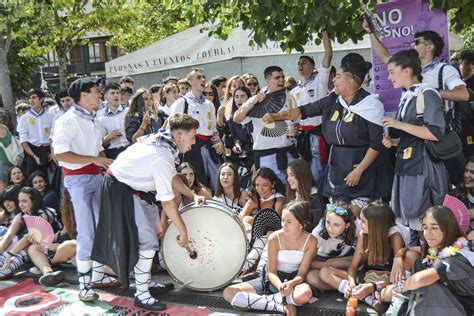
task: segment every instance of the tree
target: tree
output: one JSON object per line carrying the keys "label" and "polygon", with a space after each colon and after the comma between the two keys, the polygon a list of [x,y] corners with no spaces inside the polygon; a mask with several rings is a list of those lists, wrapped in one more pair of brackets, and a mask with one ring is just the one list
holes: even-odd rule
{"label": "tree", "polygon": [[10,112],[12,112],[14,107],[14,101],[12,91],[12,84],[10,76],[9,58],[9,53],[12,46],[12,42],[16,39],[21,39],[24,35],[24,31],[29,28],[31,8],[34,8],[35,4],[34,1],[29,8],[25,8],[25,1],[4,1],[0,7],[0,91],[4,107]]}
{"label": "tree", "polygon": [[94,32],[99,31],[106,25],[111,25],[120,20],[121,12],[120,10],[126,1],[124,0],[106,0],[98,1],[76,0],[50,0],[48,1],[31,1],[28,5],[32,10],[34,15],[30,16],[34,20],[34,24],[29,30],[30,45],[22,50],[21,54],[25,56],[37,56],[42,55],[52,50],[55,50],[59,61],[59,69],[60,89],[67,89],[67,60],[69,51],[76,43],[86,44],[88,41],[86,37],[87,32]]}
{"label": "tree", "polygon": [[10,77],[12,84],[12,89],[13,97],[21,97],[25,95],[25,92],[29,90],[32,86],[32,76],[36,74],[41,65],[44,64],[45,60],[44,56],[38,56],[28,57],[19,55],[22,49],[28,45],[27,39],[23,38],[17,37],[13,39],[8,56],[8,61],[10,72]]}
{"label": "tree", "polygon": [[125,4],[121,10],[122,14],[119,20],[105,26],[113,36],[106,44],[119,47],[123,53],[127,53],[149,45],[155,42],[188,28],[192,26],[189,20],[184,18],[181,14],[181,10],[176,8],[172,10],[167,10],[166,6],[161,2],[150,0],[138,0],[133,2],[133,5],[129,4]]}
{"label": "tree", "polygon": [[[363,12],[359,0],[342,0],[338,1],[326,0],[315,1],[309,0],[264,0],[260,1],[248,0],[164,0],[168,9],[181,9],[183,14],[195,24],[209,22],[214,26],[209,31],[210,36],[214,36],[226,39],[233,29],[239,26],[252,31],[251,44],[263,45],[267,40],[278,41],[282,49],[287,52],[293,49],[303,52],[303,46],[309,41],[314,41],[319,45],[320,39],[314,35],[320,32],[321,27],[325,27],[332,38],[336,38],[340,44],[350,39],[355,42],[362,39],[364,32],[361,26]],[[472,25],[474,18],[474,11],[471,0],[431,0],[432,8],[440,8],[446,11],[451,9],[455,10],[452,21],[454,29],[459,31],[466,26]],[[369,0],[367,4],[373,9],[378,1],[374,0]]]}

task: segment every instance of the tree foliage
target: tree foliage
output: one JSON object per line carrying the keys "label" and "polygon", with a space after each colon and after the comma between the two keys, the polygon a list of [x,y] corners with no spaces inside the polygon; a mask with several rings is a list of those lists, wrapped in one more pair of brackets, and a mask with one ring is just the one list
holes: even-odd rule
{"label": "tree foliage", "polygon": [[8,55],[8,61],[10,72],[10,76],[12,84],[12,88],[13,96],[17,98],[24,96],[27,91],[32,87],[32,76],[37,73],[41,65],[45,63],[45,58],[42,56],[20,56],[19,54],[22,50],[22,49],[28,45],[27,39],[18,37],[14,38]]}
{"label": "tree foliage", "polygon": [[168,10],[162,2],[150,0],[139,0],[123,4],[120,10],[120,19],[106,25],[107,30],[114,35],[106,44],[119,47],[125,53],[131,52],[179,32],[188,28],[193,25],[181,14],[181,10],[176,8]]}
{"label": "tree foliage", "polygon": [[[239,26],[252,31],[252,38],[248,41],[252,44],[263,45],[267,40],[278,41],[282,49],[288,52],[293,49],[303,52],[303,46],[309,41],[320,43],[319,32],[322,27],[326,28],[331,37],[341,43],[351,40],[355,42],[362,39],[364,34],[361,24],[363,13],[359,0],[342,0],[338,1],[328,0],[264,0],[260,1],[248,0],[164,0],[168,9],[172,10],[177,8],[181,9],[184,16],[195,24],[207,22],[214,26],[209,30],[210,35],[226,39],[233,29]],[[432,8],[440,8],[446,11],[451,9],[455,10],[452,21],[453,28],[458,31],[464,27],[472,25],[474,18],[474,9],[471,0],[431,0]],[[374,9],[377,2],[376,0],[365,1],[370,8]]]}

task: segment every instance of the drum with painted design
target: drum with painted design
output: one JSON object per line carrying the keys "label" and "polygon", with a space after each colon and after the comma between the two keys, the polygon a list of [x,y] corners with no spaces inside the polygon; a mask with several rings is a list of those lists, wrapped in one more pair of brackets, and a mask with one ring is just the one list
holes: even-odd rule
{"label": "drum with painted design", "polygon": [[170,275],[179,283],[188,288],[199,291],[211,291],[225,287],[240,274],[247,255],[247,239],[242,221],[238,214],[224,204],[216,201],[208,201],[203,205],[190,204],[180,209],[181,217],[186,225],[191,249],[195,251],[197,256],[193,258],[186,249],[181,247],[177,244],[176,239],[179,233],[175,225],[171,223],[164,235],[161,250],[166,267]]}

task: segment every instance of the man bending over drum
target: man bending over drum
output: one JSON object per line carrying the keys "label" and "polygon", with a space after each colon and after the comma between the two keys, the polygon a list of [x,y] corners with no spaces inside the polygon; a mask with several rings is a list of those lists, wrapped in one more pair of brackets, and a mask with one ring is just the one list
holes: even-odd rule
{"label": "man bending over drum", "polygon": [[[151,266],[158,244],[159,222],[157,208],[144,207],[139,198],[151,203],[161,201],[164,210],[180,232],[178,243],[182,248],[188,245],[187,229],[178,211],[178,207],[174,201],[173,189],[186,196],[191,197],[198,203],[204,202],[206,198],[193,194],[188,188],[176,175],[175,164],[179,164],[179,153],[186,153],[195,142],[195,135],[200,123],[187,114],[177,113],[169,118],[169,129],[161,129],[155,134],[142,137],[134,144],[121,153],[109,168],[103,182],[101,190],[100,217],[94,242],[92,254],[93,259],[110,266],[117,274],[123,286],[127,287],[129,274],[134,269],[136,289],[135,298],[135,307],[156,311],[165,310],[167,305],[152,297],[150,293],[163,293],[174,289],[173,283],[162,285],[151,281]],[[155,196],[150,192],[157,191]]]}

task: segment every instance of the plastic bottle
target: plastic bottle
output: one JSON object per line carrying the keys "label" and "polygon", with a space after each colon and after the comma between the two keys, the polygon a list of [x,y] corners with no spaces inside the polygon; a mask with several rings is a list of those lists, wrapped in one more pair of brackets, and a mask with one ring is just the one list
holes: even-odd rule
{"label": "plastic bottle", "polygon": [[357,309],[358,305],[358,301],[356,298],[352,297],[350,297],[347,302],[346,309],[346,316],[355,316],[356,314]]}

